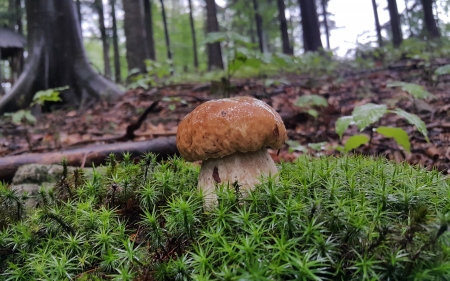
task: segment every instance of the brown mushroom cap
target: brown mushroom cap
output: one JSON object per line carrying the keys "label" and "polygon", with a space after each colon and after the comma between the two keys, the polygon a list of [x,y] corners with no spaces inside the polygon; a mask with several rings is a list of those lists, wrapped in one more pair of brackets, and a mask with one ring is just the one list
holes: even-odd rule
{"label": "brown mushroom cap", "polygon": [[182,157],[189,161],[204,160],[210,158],[218,158],[233,154],[238,151],[243,152],[255,151],[266,147],[270,147],[274,149],[280,149],[287,138],[286,130],[283,121],[277,112],[263,101],[250,97],[235,97],[237,98],[222,99],[206,102],[197,107],[180,122],[177,133],[177,147]]}

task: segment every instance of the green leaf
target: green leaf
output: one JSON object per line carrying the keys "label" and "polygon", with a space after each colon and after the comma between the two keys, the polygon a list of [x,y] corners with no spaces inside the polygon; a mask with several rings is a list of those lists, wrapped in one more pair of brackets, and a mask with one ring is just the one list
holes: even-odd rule
{"label": "green leaf", "polygon": [[209,44],[218,42],[222,42],[226,40],[226,33],[222,32],[209,32],[206,36],[205,40],[202,42],[205,44]]}
{"label": "green leaf", "polygon": [[353,119],[355,123],[355,124],[361,131],[368,126],[378,121],[387,111],[387,106],[383,104],[382,105],[372,104],[374,103],[369,103],[364,105],[356,107],[355,107],[352,113]]}
{"label": "green leaf", "polygon": [[433,96],[430,92],[426,91],[422,86],[416,84],[397,81],[392,83],[387,84],[387,87],[401,87],[402,90],[407,92],[415,98],[419,99],[423,99],[428,98]]}
{"label": "green leaf", "polygon": [[174,111],[176,109],[176,105],[174,104],[169,104],[168,106],[169,110]]}
{"label": "green leaf", "polygon": [[386,137],[393,138],[397,143],[397,144],[401,146],[405,151],[410,152],[410,144],[409,137],[406,132],[402,129],[401,128],[387,127],[381,126],[376,129],[376,132],[381,134]]}
{"label": "green leaf", "polygon": [[342,135],[352,122],[354,122],[353,117],[354,116],[344,116],[337,119],[335,126],[336,133],[339,135],[340,139],[342,139]]}
{"label": "green leaf", "polygon": [[295,105],[300,107],[319,106],[328,106],[327,100],[321,96],[317,95],[303,95],[296,100]]}
{"label": "green leaf", "polygon": [[308,146],[309,147],[313,149],[314,150],[324,150],[325,148],[325,144],[326,146],[327,142],[320,142],[318,143],[309,143]]}
{"label": "green leaf", "polygon": [[231,61],[228,67],[228,69],[230,72],[234,72],[238,70],[247,60],[247,56],[245,54],[238,52],[237,54],[236,52],[236,57]]}
{"label": "green leaf", "polygon": [[37,121],[35,117],[33,116],[29,110],[26,110],[24,116],[25,119],[31,123],[35,123]]}
{"label": "green leaf", "polygon": [[443,75],[450,74],[450,64],[448,64],[437,68],[434,72],[434,74],[440,76],[438,75]]}
{"label": "green leaf", "polygon": [[313,109],[309,109],[308,111],[307,109],[307,113],[314,117],[315,118],[319,117],[318,116],[318,114],[317,110]]}
{"label": "green leaf", "polygon": [[244,66],[246,66],[254,68],[259,68],[261,66],[262,62],[260,59],[256,58],[247,58],[246,62],[245,60]]}
{"label": "green leaf", "polygon": [[425,138],[428,143],[429,141],[429,139],[427,135],[427,131],[425,123],[420,119],[417,115],[409,113],[399,108],[394,109],[392,112],[404,118],[411,124],[415,126],[416,126],[416,128]]}
{"label": "green leaf", "polygon": [[291,152],[296,151],[300,151],[304,153],[306,153],[308,152],[307,148],[299,143],[299,142],[291,140],[287,140],[286,143],[289,146],[288,151]]}
{"label": "green leaf", "polygon": [[359,147],[360,146],[366,144],[369,140],[369,138],[365,135],[359,134],[361,135],[355,135],[349,138],[346,142],[344,146],[344,151],[347,152],[348,152]]}

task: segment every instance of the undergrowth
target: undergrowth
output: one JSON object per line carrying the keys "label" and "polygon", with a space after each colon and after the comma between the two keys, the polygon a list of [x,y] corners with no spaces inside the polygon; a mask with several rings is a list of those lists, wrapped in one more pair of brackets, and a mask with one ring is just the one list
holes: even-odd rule
{"label": "undergrowth", "polygon": [[139,164],[134,164],[129,154],[125,154],[123,162],[110,155],[105,175],[95,170],[92,177],[86,177],[80,169],[72,175],[65,174],[53,190],[41,190],[38,196],[36,209],[24,211],[23,204],[28,198],[10,190],[4,183],[0,188],[0,272],[0,280],[450,280],[450,235],[447,229],[450,218],[450,196],[449,181],[435,171],[427,171],[378,159],[355,156],[315,159],[302,156],[293,163],[280,164],[280,180],[266,179],[243,199],[237,186],[230,188],[223,186],[218,188],[218,205],[209,209],[203,209],[202,196],[196,187],[199,168],[178,158],[161,163],[151,154],[145,155]]}

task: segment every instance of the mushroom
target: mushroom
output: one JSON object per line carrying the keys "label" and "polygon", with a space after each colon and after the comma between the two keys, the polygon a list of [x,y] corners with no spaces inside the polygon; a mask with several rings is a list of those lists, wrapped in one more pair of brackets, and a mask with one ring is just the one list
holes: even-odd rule
{"label": "mushroom", "polygon": [[177,134],[177,147],[182,157],[188,161],[202,161],[198,184],[198,188],[204,190],[206,206],[211,206],[217,199],[215,188],[217,184],[227,183],[233,186],[237,181],[243,193],[258,183],[261,176],[274,176],[278,172],[274,162],[265,147],[270,147],[277,150],[281,148],[287,138],[286,130],[282,120],[278,113],[263,101],[250,97],[236,97],[210,101],[203,103],[186,116],[179,124]]}

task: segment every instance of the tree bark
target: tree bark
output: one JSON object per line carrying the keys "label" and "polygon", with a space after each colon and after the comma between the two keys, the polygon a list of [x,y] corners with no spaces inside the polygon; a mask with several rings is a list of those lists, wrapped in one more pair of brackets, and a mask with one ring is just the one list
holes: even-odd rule
{"label": "tree bark", "polygon": [[330,36],[328,23],[327,18],[327,10],[326,6],[327,6],[326,0],[321,0],[322,9],[324,25],[326,34],[327,45],[327,49],[330,49]]}
{"label": "tree bark", "polygon": [[378,13],[377,8],[378,7],[376,1],[377,0],[372,0],[372,5],[374,14],[375,24],[377,36],[378,43],[379,47],[381,47],[383,46],[383,42],[381,34],[381,29],[379,21]]}
{"label": "tree bark", "polygon": [[400,17],[399,17],[397,5],[396,0],[388,0],[388,7],[390,16],[390,20],[392,35],[392,40],[394,47],[399,47],[401,44],[403,39],[402,34],[400,23]]}
{"label": "tree bark", "polygon": [[194,22],[193,15],[192,1],[190,0],[188,0],[189,8],[190,24],[192,37],[193,45],[194,61],[194,65],[195,69],[198,69],[198,59],[197,48],[196,35]]}
{"label": "tree bark", "polygon": [[425,25],[428,35],[432,38],[438,38],[440,37],[440,33],[435,19],[433,13],[433,0],[421,0],[422,5],[423,9]]}
{"label": "tree bark", "polygon": [[286,9],[284,0],[277,0],[278,12],[278,17],[280,24],[280,29],[282,40],[282,50],[284,54],[293,55],[293,51],[290,45],[290,41],[288,31],[288,27],[285,13],[285,9]]}
{"label": "tree bark", "polygon": [[121,76],[121,66],[119,48],[118,40],[117,27],[116,17],[115,6],[115,1],[117,0],[110,0],[111,11],[112,25],[113,38],[112,36],[113,43],[114,61],[114,67],[115,81],[116,83],[120,83],[122,79]]}
{"label": "tree bark", "polygon": [[33,153],[0,158],[0,181],[10,181],[19,167],[26,164],[60,164],[64,157],[67,159],[69,166],[81,166],[83,162],[88,167],[93,164],[97,165],[104,164],[109,154],[114,153],[120,158],[124,151],[130,152],[134,158],[140,157],[145,153],[149,152],[157,154],[159,159],[165,159],[169,157],[178,154],[175,137],[163,137],[147,141],[119,143],[99,145],[93,145],[75,149],[56,152],[44,153]]}
{"label": "tree bark", "polygon": [[108,37],[106,31],[105,25],[104,12],[102,0],[95,0],[94,4],[98,14],[99,18],[99,27],[101,38],[103,50],[104,70],[104,74],[107,78],[111,78],[111,69],[109,57],[109,46]]}
{"label": "tree bark", "polygon": [[[219,69],[224,69],[220,42],[216,42],[207,44],[208,62],[208,70]],[[207,33],[214,32],[219,32],[219,27],[217,18],[216,5],[215,0],[205,0],[206,3],[207,21],[206,25]]]}
{"label": "tree bark", "polygon": [[163,22],[165,39],[167,51],[167,57],[170,61],[172,58],[171,48],[170,45],[170,37],[169,37],[167,21],[165,9],[164,0],[160,0],[161,6],[161,10]]}
{"label": "tree bark", "polygon": [[77,21],[75,6],[72,0],[26,0],[28,35],[28,60],[24,70],[9,93],[0,100],[0,113],[9,112],[28,107],[34,95],[37,91],[56,87],[69,86],[69,90],[64,90],[61,95],[64,102],[75,104],[81,101],[85,93],[97,98],[101,96],[119,97],[122,93],[115,84],[94,71],[90,65],[83,46],[80,27]]}
{"label": "tree bark", "polygon": [[303,33],[303,43],[305,52],[312,51],[317,51],[322,47],[321,36],[315,0],[299,0],[299,2],[301,13],[302,21],[301,21]]}
{"label": "tree bark", "polygon": [[146,72],[145,60],[149,58],[148,53],[148,48],[147,46],[145,29],[143,17],[143,9],[142,0],[123,0],[124,18],[124,28],[126,40],[126,55],[129,71],[134,70],[144,73]]}
{"label": "tree bark", "polygon": [[80,0],[76,0],[76,7],[78,19],[78,21],[81,28],[82,21],[81,10],[81,4]]}
{"label": "tree bark", "polygon": [[149,59],[153,60],[157,60],[156,59],[155,45],[153,28],[152,9],[152,1],[150,0],[144,0],[144,14],[145,26],[146,34],[148,49],[148,53]]}
{"label": "tree bark", "polygon": [[253,0],[253,4],[255,21],[257,30],[259,47],[261,52],[264,52],[264,42],[263,37],[262,22],[262,18],[259,12],[258,4],[257,0]]}

